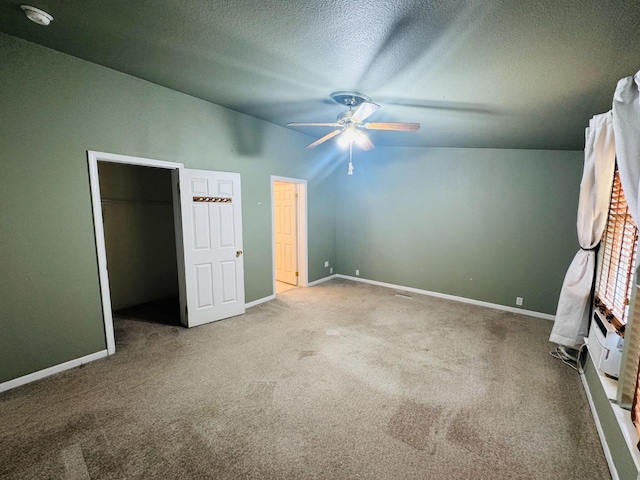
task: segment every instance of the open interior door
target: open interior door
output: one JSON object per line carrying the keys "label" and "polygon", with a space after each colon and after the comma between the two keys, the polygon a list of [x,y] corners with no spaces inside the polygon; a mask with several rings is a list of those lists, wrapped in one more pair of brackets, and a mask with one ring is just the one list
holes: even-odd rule
{"label": "open interior door", "polygon": [[293,285],[298,285],[297,248],[297,200],[296,185],[292,183],[274,182],[274,222],[275,246],[276,280]]}
{"label": "open interior door", "polygon": [[174,174],[175,195],[179,195],[180,210],[176,214],[176,228],[181,311],[181,321],[187,328],[245,313],[243,254],[240,175],[236,173],[216,172],[203,170],[177,169]]}

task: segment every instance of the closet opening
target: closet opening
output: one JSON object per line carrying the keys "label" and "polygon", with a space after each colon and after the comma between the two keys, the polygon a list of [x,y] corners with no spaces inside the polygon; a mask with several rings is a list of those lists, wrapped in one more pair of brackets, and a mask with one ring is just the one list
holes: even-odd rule
{"label": "closet opening", "polygon": [[119,322],[127,320],[177,326],[181,326],[173,197],[172,192],[172,169],[104,161],[98,161],[98,174],[111,305],[116,341],[119,341]]}

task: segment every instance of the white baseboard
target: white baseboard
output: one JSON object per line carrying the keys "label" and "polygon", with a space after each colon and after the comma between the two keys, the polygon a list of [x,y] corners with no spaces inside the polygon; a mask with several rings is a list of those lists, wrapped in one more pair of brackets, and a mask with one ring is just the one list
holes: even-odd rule
{"label": "white baseboard", "polygon": [[72,360],[23,376],[0,384],[0,392],[6,391],[49,376],[62,372],[105,357],[109,354],[106,349],[83,357]]}
{"label": "white baseboard", "polygon": [[601,443],[605,457],[607,461],[612,478],[612,480],[619,480],[619,476],[617,472],[609,446],[606,440],[602,426],[587,382],[584,374],[581,372],[580,377],[587,396],[589,405],[595,422],[596,427]]}
{"label": "white baseboard", "polygon": [[245,304],[245,309],[249,309],[250,308],[258,305],[275,299],[277,295],[273,294],[272,295],[264,297],[254,301]]}
{"label": "white baseboard", "polygon": [[335,278],[338,276],[335,274],[332,275],[328,276],[314,281],[307,284],[308,287],[314,286],[325,282]]}
{"label": "white baseboard", "polygon": [[485,302],[467,298],[409,287],[371,280],[358,277],[347,276],[338,273],[335,277],[356,281],[399,290],[406,291],[418,294],[436,297],[474,305],[516,313],[553,321],[556,316],[548,314],[507,306]]}

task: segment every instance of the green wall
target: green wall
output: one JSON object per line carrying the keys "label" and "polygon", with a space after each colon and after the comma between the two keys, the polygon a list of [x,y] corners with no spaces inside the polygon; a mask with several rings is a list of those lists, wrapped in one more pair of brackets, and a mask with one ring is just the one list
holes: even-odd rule
{"label": "green wall", "polygon": [[0,325],[0,383],[105,349],[86,150],[94,150],[184,163],[186,167],[237,172],[242,175],[246,302],[272,295],[270,175],[308,179],[309,257],[309,281],[325,276],[324,260],[335,264],[335,177],[323,153],[305,151],[307,136],[67,55],[0,33],[0,123]]}
{"label": "green wall", "polygon": [[364,154],[354,151],[355,175],[338,174],[337,248],[339,273],[353,277],[357,268],[363,278],[515,307],[516,296],[523,297],[525,309],[554,315],[562,281],[578,246],[576,234],[576,213],[583,158],[582,152],[529,150],[390,148],[379,147]]}

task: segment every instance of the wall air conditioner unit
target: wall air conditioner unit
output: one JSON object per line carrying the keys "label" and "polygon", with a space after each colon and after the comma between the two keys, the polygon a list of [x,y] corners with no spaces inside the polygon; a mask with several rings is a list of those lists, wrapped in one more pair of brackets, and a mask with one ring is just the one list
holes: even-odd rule
{"label": "wall air conditioner unit", "polygon": [[609,323],[601,312],[594,307],[593,315],[588,338],[588,349],[595,366],[604,373],[609,376],[617,379],[619,375],[623,349],[623,338],[618,334],[613,326]]}

